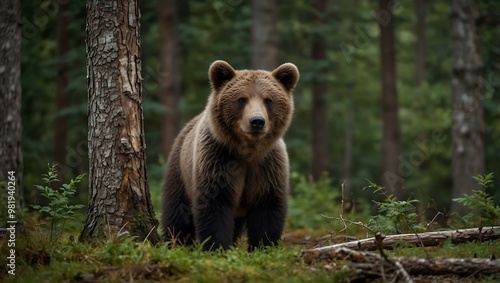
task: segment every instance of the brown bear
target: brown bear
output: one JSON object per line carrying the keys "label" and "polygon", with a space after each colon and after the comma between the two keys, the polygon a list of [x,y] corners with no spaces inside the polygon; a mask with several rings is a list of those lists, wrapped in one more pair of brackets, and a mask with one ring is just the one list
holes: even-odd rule
{"label": "brown bear", "polygon": [[162,198],[162,222],[164,237],[166,241],[179,241],[184,244],[191,244],[195,240],[202,242],[204,250],[230,247],[246,228],[250,249],[276,244],[281,236],[287,212],[287,199],[289,187],[289,163],[285,144],[282,137],[290,124],[294,108],[292,92],[299,78],[298,68],[290,63],[285,63],[271,72],[259,70],[235,70],[225,61],[214,61],[209,68],[209,76],[211,91],[205,110],[189,122],[180,133],[176,139],[168,159]]}

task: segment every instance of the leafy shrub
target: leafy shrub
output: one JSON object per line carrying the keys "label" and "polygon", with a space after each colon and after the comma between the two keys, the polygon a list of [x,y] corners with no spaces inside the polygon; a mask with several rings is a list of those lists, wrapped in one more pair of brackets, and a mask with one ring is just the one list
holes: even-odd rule
{"label": "leafy shrub", "polygon": [[497,225],[500,220],[500,206],[494,205],[494,198],[486,191],[489,189],[493,189],[493,180],[494,174],[491,173],[483,175],[477,175],[473,177],[484,190],[472,190],[472,195],[464,194],[462,198],[458,198],[452,200],[458,202],[471,209],[470,213],[462,218],[465,225],[472,226]]}
{"label": "leafy shrub", "polygon": [[399,200],[392,194],[387,194],[385,188],[370,181],[368,181],[370,185],[364,188],[373,188],[375,193],[379,193],[386,197],[385,198],[384,202],[373,201],[377,204],[379,214],[373,217],[368,221],[367,226],[373,231],[388,234],[393,234],[424,231],[424,226],[420,223],[416,222],[418,216],[415,205],[419,200],[411,199],[405,201]]}
{"label": "leafy shrub", "polygon": [[42,174],[42,181],[46,185],[35,185],[41,196],[42,196],[48,200],[48,205],[32,205],[33,208],[44,215],[45,215],[45,220],[49,221],[50,225],[49,244],[56,244],[64,231],[67,220],[75,219],[76,214],[75,210],[82,208],[84,205],[70,205],[68,197],[76,193],[76,186],[86,174],[82,174],[69,181],[69,184],[62,184],[59,189],[52,188],[53,183],[59,182],[57,173],[56,164],[48,165],[47,174]]}

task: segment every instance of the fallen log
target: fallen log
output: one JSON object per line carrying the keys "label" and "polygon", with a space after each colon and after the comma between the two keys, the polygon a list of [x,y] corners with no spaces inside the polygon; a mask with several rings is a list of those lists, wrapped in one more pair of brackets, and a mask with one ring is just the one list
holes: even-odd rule
{"label": "fallen log", "polygon": [[350,265],[351,274],[359,278],[372,278],[393,275],[398,272],[413,275],[433,275],[454,274],[462,276],[481,275],[488,275],[500,273],[500,260],[483,258],[446,258],[442,257],[430,258],[406,257],[395,257],[385,258],[377,253],[358,251],[343,247],[334,249],[324,250],[319,258],[312,254],[304,253],[304,260],[309,263],[319,259],[350,261]]}
{"label": "fallen log", "polygon": [[[461,229],[445,231],[429,232],[414,234],[407,234],[389,235],[385,237],[382,243],[382,248],[389,249],[398,241],[402,241],[419,245],[428,246],[436,246],[442,243],[450,237],[453,243],[461,243],[476,240],[482,241],[500,239],[500,226],[494,226],[492,227],[473,228],[465,229]],[[315,253],[319,258],[320,254],[328,250],[335,250],[341,247],[348,248],[354,250],[364,250],[371,251],[376,250],[380,247],[376,244],[375,237],[365,239],[352,241],[323,247],[305,250],[301,253],[312,257]]]}

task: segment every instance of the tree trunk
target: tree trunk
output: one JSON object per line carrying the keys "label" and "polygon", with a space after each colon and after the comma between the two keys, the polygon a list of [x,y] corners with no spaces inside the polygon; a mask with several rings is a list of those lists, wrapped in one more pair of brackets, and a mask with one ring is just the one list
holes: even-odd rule
{"label": "tree trunk", "polygon": [[382,155],[383,185],[388,191],[399,199],[402,197],[402,189],[403,179],[399,171],[400,137],[398,110],[398,102],[396,86],[396,79],[394,29],[394,16],[391,9],[390,0],[380,0],[380,9],[387,12],[388,17],[387,21],[379,21],[381,30],[380,39],[381,61],[382,100],[383,139],[382,144]]}
{"label": "tree trunk", "polygon": [[[321,178],[324,173],[328,171],[328,122],[326,94],[327,90],[327,86],[325,77],[326,71],[326,65],[324,62],[326,59],[326,46],[324,34],[315,33],[313,37],[312,44],[312,58],[316,66],[324,66],[317,70],[318,74],[313,82],[313,103],[312,120],[311,120],[313,156],[312,161],[312,176],[315,181]],[[315,16],[314,21],[319,30],[324,23],[326,4],[326,0],[312,0]]]}
{"label": "tree trunk", "polygon": [[140,44],[140,14],[137,0],[107,1],[88,0],[87,5],[87,77],[89,106],[88,110],[89,142],[89,203],[87,219],[80,237],[81,241],[91,241],[126,233],[140,240],[147,239],[154,244],[160,240],[157,231],[158,222],[154,215],[148,185],[145,161],[146,157],[142,107]]}
{"label": "tree trunk", "polygon": [[[453,149],[452,161],[453,179],[453,198],[461,197],[465,193],[471,193],[471,189],[480,189],[471,176],[484,173],[484,135],[482,93],[482,77],[483,65],[479,49],[479,39],[477,27],[477,21],[480,17],[478,0],[454,0],[452,6],[451,22],[452,72],[451,76],[452,98],[452,127]],[[452,201],[451,210],[462,215],[467,212],[466,208],[461,204]]]}
{"label": "tree trunk", "polygon": [[180,73],[178,60],[179,56],[177,49],[178,45],[177,32],[177,19],[176,0],[167,0],[163,1],[159,1],[158,21],[160,34],[160,65],[159,94],[160,100],[167,110],[161,119],[162,124],[161,133],[161,151],[165,160],[167,159],[173,145],[174,140],[178,132],[179,115],[178,104],[180,93]]}
{"label": "tree trunk", "polygon": [[[55,109],[56,114],[68,106],[68,95],[66,90],[68,83],[66,56],[68,49],[68,37],[69,37],[67,28],[68,24],[68,19],[66,14],[68,10],[69,1],[64,1],[60,3],[57,17],[56,38],[57,44],[56,53],[57,60],[56,71],[56,78]],[[58,116],[56,117],[54,125],[54,143],[53,151],[54,161],[59,164],[64,165],[65,161],[66,135],[67,131],[66,122],[66,117]],[[63,166],[58,167],[59,175],[61,176]]]}
{"label": "tree trunk", "polygon": [[416,17],[417,21],[416,26],[416,55],[415,59],[416,73],[416,85],[419,86],[425,81],[425,28],[426,8],[426,4],[425,0],[415,0]]}
{"label": "tree trunk", "polygon": [[278,66],[279,36],[277,30],[277,25],[278,13],[276,0],[252,0],[251,4],[252,6],[252,53],[251,64],[253,69],[261,69],[270,71],[274,69]]}
{"label": "tree trunk", "polygon": [[344,204],[349,211],[353,207],[353,196],[351,188],[351,179],[353,159],[352,157],[353,137],[353,111],[350,105],[348,109],[347,109],[345,126],[344,133],[344,151],[343,174],[343,179],[344,185],[342,195]]}
{"label": "tree trunk", "polygon": [[[21,70],[21,30],[20,1],[16,0],[5,0],[0,2],[0,110],[0,166],[1,170],[0,177],[2,181],[12,180],[11,176],[15,176],[15,187],[16,211],[21,210],[22,191],[23,163],[21,143],[22,137],[21,100],[22,92],[20,76]],[[0,194],[2,204],[7,202],[7,197],[4,195],[8,188],[4,188]],[[7,207],[7,205],[2,205],[2,209]],[[7,172],[14,172],[12,175]],[[9,182],[8,187],[12,187]]]}

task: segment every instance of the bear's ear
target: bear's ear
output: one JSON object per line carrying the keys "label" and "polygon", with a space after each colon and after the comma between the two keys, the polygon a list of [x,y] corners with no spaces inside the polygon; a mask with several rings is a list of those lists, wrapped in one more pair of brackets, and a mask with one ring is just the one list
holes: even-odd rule
{"label": "bear's ear", "polygon": [[298,81],[299,77],[299,73],[298,69],[294,64],[290,63],[285,63],[280,66],[273,71],[272,74],[284,87],[286,90],[290,92],[294,88]]}
{"label": "bear's ear", "polygon": [[236,74],[235,70],[226,62],[221,60],[217,60],[210,65],[209,70],[209,79],[213,90],[218,91],[223,87],[225,83],[232,79]]}

